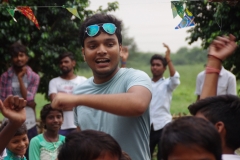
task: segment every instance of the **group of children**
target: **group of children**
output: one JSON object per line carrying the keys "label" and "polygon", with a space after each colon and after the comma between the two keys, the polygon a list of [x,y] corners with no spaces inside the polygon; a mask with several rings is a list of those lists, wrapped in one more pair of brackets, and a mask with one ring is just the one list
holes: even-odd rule
{"label": "group of children", "polygon": [[[8,144],[6,148],[6,158],[5,155],[0,156],[0,160],[2,156],[4,160],[27,160],[24,156],[29,146],[29,160],[64,160],[68,159],[75,160],[125,160],[131,160],[127,153],[121,150],[121,148],[115,139],[111,136],[103,132],[91,130],[87,130],[80,132],[74,132],[68,135],[66,138],[58,133],[61,127],[63,120],[63,114],[62,110],[53,109],[50,104],[46,104],[42,109],[40,113],[41,120],[43,127],[44,125],[45,132],[35,137],[29,142],[27,135],[27,129],[25,124],[18,128],[15,134],[12,138]],[[6,127],[9,122],[7,120],[3,122],[0,128],[0,132]]]}
{"label": "group of children", "polygon": [[[6,148],[7,153],[7,157],[4,158],[4,160],[27,160],[24,156],[28,147],[29,147],[29,159],[36,160],[56,160],[57,155],[59,146],[64,142],[65,138],[64,136],[58,134],[58,132],[61,126],[63,119],[63,113],[61,110],[53,109],[49,103],[42,108],[41,113],[41,120],[46,130],[44,133],[40,134],[32,139],[29,146],[29,141],[27,135],[27,129],[25,124],[23,124],[19,129],[18,127],[17,131],[14,136],[10,141]],[[10,122],[6,121],[2,124],[0,131],[1,129],[2,131],[6,125]]]}

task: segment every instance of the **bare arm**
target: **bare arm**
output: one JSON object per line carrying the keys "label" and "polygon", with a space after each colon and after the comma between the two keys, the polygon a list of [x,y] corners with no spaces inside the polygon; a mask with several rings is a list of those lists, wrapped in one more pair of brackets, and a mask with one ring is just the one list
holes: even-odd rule
{"label": "bare arm", "polygon": [[[230,55],[232,54],[235,49],[236,49],[237,45],[235,42],[235,37],[232,35],[228,36],[230,37],[219,37],[215,40],[213,42],[210,46],[209,51],[209,55],[214,55],[208,57],[207,66],[210,67],[221,70],[221,61],[219,60],[223,60],[225,59]],[[211,74],[206,74],[202,91],[201,96],[200,94],[200,99],[202,99],[207,98],[205,97],[215,96],[217,91],[217,86],[218,78],[219,74],[215,73],[209,73]]]}
{"label": "bare arm", "polygon": [[0,99],[0,110],[5,117],[9,119],[9,123],[7,125],[0,133],[0,137],[1,141],[0,146],[0,155],[6,147],[9,142],[14,135],[17,129],[24,123],[26,119],[26,115],[24,107],[26,106],[26,100],[23,100],[25,99],[14,96],[8,96],[4,101],[3,103]]}
{"label": "bare arm", "polygon": [[[70,104],[67,105],[63,107],[62,108],[63,111],[72,111],[75,106],[70,106]],[[49,97],[51,102],[52,102],[55,97],[56,97],[57,93],[52,93],[52,95],[51,93]]]}
{"label": "bare arm", "polygon": [[19,83],[20,89],[21,94],[24,99],[27,100],[27,89],[24,84],[23,79],[22,79],[25,73],[26,73],[26,69],[24,69],[26,68],[22,69],[22,71],[17,74],[19,75],[17,75]]}
{"label": "bare arm", "polygon": [[164,43],[163,44],[163,45],[166,49],[167,49],[165,53],[165,57],[169,68],[170,76],[171,77],[173,77],[175,73],[176,72],[173,64],[170,57],[170,48],[168,47],[169,46]]}
{"label": "bare arm", "polygon": [[51,93],[49,97],[51,102],[52,102],[56,95],[56,93],[52,93],[52,95]]}
{"label": "bare arm", "polygon": [[62,108],[66,104],[70,104],[76,106],[82,105],[90,107],[96,109],[105,111],[114,114],[124,116],[139,116],[143,114],[148,107],[151,99],[151,92],[146,88],[142,86],[133,86],[126,92],[128,93],[110,94],[102,94],[96,95],[88,94],[90,95],[85,94],[81,95],[73,95],[58,93],[52,102],[52,107],[57,108]]}

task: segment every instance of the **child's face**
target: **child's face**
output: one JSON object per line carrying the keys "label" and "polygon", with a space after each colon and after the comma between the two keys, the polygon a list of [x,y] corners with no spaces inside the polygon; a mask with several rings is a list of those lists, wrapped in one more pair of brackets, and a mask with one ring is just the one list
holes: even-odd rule
{"label": "child's face", "polygon": [[47,130],[52,131],[58,131],[61,127],[63,121],[63,117],[61,113],[58,111],[53,110],[55,111],[50,111],[48,115],[47,114],[46,119],[44,123],[45,123],[46,127]]}
{"label": "child's face", "polygon": [[15,155],[22,156],[24,155],[27,149],[29,144],[29,140],[28,139],[27,134],[22,134],[24,135],[15,136],[11,139],[7,146],[7,149],[14,153]]}
{"label": "child's face", "polygon": [[168,160],[216,160],[215,156],[211,153],[204,149],[198,146],[189,146],[189,147],[179,144],[175,146],[172,152],[168,157]]}

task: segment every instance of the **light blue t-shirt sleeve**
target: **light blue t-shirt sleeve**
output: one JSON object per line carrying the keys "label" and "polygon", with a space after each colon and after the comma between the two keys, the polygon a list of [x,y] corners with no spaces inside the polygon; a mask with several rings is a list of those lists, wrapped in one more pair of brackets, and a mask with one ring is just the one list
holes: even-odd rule
{"label": "light blue t-shirt sleeve", "polygon": [[130,69],[130,70],[128,71],[132,73],[127,75],[129,76],[127,83],[127,90],[128,90],[133,86],[142,86],[147,88],[147,90],[148,88],[150,92],[152,92],[152,88],[151,81],[150,77],[144,72],[143,71]]}

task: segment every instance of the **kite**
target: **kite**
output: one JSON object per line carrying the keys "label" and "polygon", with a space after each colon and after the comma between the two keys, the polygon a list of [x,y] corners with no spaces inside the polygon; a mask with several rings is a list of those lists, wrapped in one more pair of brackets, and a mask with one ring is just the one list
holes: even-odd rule
{"label": "kite", "polygon": [[20,7],[16,7],[16,10],[20,12],[24,15],[35,24],[35,25],[40,31],[40,27],[37,20],[34,15],[30,7],[26,6],[18,6]]}
{"label": "kite", "polygon": [[187,9],[185,11],[186,15],[184,16],[182,20],[179,24],[179,25],[174,28],[177,29],[188,27],[193,26],[195,25],[194,18],[193,14]]}

